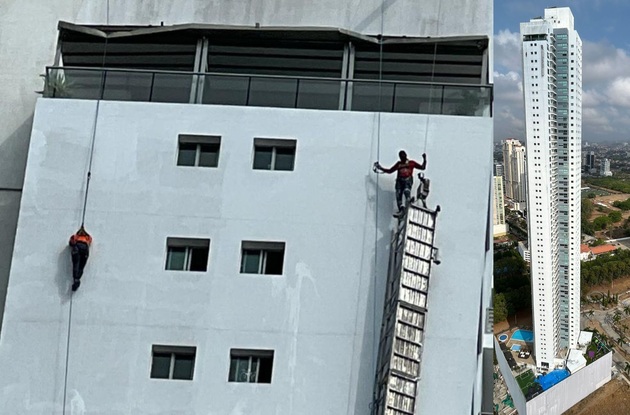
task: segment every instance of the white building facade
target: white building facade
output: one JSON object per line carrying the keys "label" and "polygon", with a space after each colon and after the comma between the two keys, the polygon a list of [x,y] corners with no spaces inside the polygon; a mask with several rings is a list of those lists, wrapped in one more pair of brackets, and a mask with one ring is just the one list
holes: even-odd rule
{"label": "white building facade", "polygon": [[531,254],[532,298],[536,359],[538,368],[551,368],[561,349],[575,347],[580,327],[580,197],[582,58],[580,37],[574,29],[573,16],[569,8],[545,9],[544,18],[538,18],[521,24],[525,110],[526,118],[527,146],[529,246]]}
{"label": "white building facade", "polygon": [[[27,56],[38,56],[8,74],[30,86],[50,64],[44,97],[19,110],[34,120],[25,127],[28,158],[24,179],[13,192],[21,195],[0,340],[0,413],[39,415],[74,413],[108,414],[364,414],[379,405],[373,398],[391,238],[398,222],[393,217],[394,177],[374,175],[372,162],[393,165],[401,148],[417,161],[426,152],[431,189],[428,204],[440,208],[434,240],[441,262],[433,268],[422,345],[422,364],[416,392],[416,413],[491,413],[492,393],[491,258],[492,104],[490,52],[492,1],[399,3],[384,7],[380,0],[326,4],[290,1],[200,4],[194,1],[60,2],[55,10],[11,7],[4,16],[16,42],[26,26],[43,39]],[[83,219],[94,240],[80,289],[72,294],[67,240]]]}
{"label": "white building facade", "polygon": [[612,176],[612,173],[610,169],[610,160],[606,158],[603,158],[600,164],[600,175],[603,176],[607,177],[608,176]]}
{"label": "white building facade", "polygon": [[507,234],[507,227],[505,215],[505,203],[504,196],[503,177],[499,176],[493,176],[493,237],[503,236]]}
{"label": "white building facade", "polygon": [[517,210],[521,210],[526,208],[527,192],[527,180],[526,149],[519,140],[513,139],[507,139],[502,142],[504,171],[504,180],[505,196],[510,199]]}

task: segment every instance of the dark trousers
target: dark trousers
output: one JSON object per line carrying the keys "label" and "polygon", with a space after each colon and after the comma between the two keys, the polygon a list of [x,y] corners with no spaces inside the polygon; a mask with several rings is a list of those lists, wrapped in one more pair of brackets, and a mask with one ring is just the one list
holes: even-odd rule
{"label": "dark trousers", "polygon": [[407,204],[411,197],[411,191],[413,183],[413,176],[403,178],[397,178],[395,183],[396,199],[397,206],[399,210],[403,210],[403,194],[405,198],[405,204]]}
{"label": "dark trousers", "polygon": [[87,262],[89,255],[89,247],[86,243],[78,242],[73,246],[71,246],[71,250],[73,269],[73,279],[76,280],[80,279],[83,274],[84,268]]}

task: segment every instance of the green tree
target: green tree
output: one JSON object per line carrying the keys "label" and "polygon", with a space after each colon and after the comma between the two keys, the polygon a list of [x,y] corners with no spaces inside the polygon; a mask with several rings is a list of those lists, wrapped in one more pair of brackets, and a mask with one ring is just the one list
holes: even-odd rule
{"label": "green tree", "polygon": [[597,195],[593,192],[589,192],[587,195],[587,198],[590,199],[594,199],[596,196]]}
{"label": "green tree", "polygon": [[495,322],[500,322],[506,320],[508,315],[506,302],[504,294],[494,294],[493,299],[493,304],[494,318]]}
{"label": "green tree", "polygon": [[608,215],[612,223],[616,223],[621,221],[622,220],[622,216],[621,212],[617,211],[611,211]]}
{"label": "green tree", "polygon": [[582,199],[581,204],[581,210],[582,218],[587,220],[591,218],[590,217],[593,211],[594,206],[592,201],[588,199]]}
{"label": "green tree", "polygon": [[596,230],[603,230],[607,228],[612,222],[610,218],[607,216],[602,216],[595,218],[593,221],[593,225]]}

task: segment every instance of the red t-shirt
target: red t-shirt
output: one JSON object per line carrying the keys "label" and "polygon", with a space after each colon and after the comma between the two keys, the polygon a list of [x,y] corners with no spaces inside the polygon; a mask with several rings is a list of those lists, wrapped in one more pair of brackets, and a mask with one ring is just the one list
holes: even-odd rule
{"label": "red t-shirt", "polygon": [[397,178],[407,178],[412,177],[414,168],[418,168],[418,169],[422,166],[413,160],[408,160],[405,162],[397,162],[392,169],[397,171]]}

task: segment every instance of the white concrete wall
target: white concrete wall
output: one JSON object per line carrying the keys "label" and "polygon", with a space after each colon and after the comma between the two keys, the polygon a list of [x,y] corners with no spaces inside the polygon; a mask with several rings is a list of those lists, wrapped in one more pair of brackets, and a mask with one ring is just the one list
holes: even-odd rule
{"label": "white concrete wall", "polygon": [[[68,407],[84,407],[89,414],[340,414],[366,414],[372,397],[375,353],[374,338],[379,335],[393,210],[393,176],[375,176],[370,169],[378,154],[383,165],[393,164],[401,147],[416,159],[426,150],[432,189],[428,204],[442,206],[435,237],[443,262],[433,268],[418,413],[469,413],[477,371],[477,345],[482,278],[490,278],[485,249],[492,153],[492,118],[383,114],[379,138],[375,113],[144,103],[101,102],[85,226],[96,238],[81,289],[73,296],[67,384]],[[61,414],[70,300],[70,264],[67,240],[80,221],[95,102],[40,99],[35,116],[0,348],[0,373],[11,375],[0,377],[0,414]],[[151,344],[197,345],[198,351],[194,382],[149,380]],[[227,383],[230,347],[276,349],[272,385]],[[284,276],[239,275],[240,240],[284,240],[287,245]],[[206,273],[164,272],[165,241],[168,236],[211,238],[209,269]],[[175,165],[178,132],[222,135],[221,154],[218,169],[181,168]],[[297,138],[296,169],[292,172],[252,171],[253,137]]]}
{"label": "white concrete wall", "polygon": [[253,25],[257,22],[262,25],[311,26],[325,26],[340,27],[370,34],[383,33],[394,35],[435,36],[470,35],[492,35],[492,0],[467,1],[457,0],[430,1],[388,0],[305,1],[291,0],[241,0],[237,1],[173,0],[33,0],[26,1],[3,0],[0,4],[0,60],[3,64],[0,73],[0,123],[3,127],[0,133],[0,223],[6,224],[0,234],[0,315],[2,314],[4,295],[7,282],[29,138],[37,92],[43,88],[40,74],[44,73],[44,66],[53,64],[57,34],[57,22],[62,20],[83,24],[148,25],[188,23],[208,23],[242,25]]}
{"label": "white concrete wall", "polygon": [[611,380],[612,355],[612,351],[598,360],[573,374],[566,379],[529,401],[527,403],[526,415],[560,415],[568,410],[580,401]]}
{"label": "white concrete wall", "polygon": [[501,350],[497,339],[494,336],[494,346],[499,367],[508,388],[509,393],[512,397],[515,407],[518,412],[518,414],[527,415],[526,408],[526,403],[525,397],[510,369],[507,361]]}

